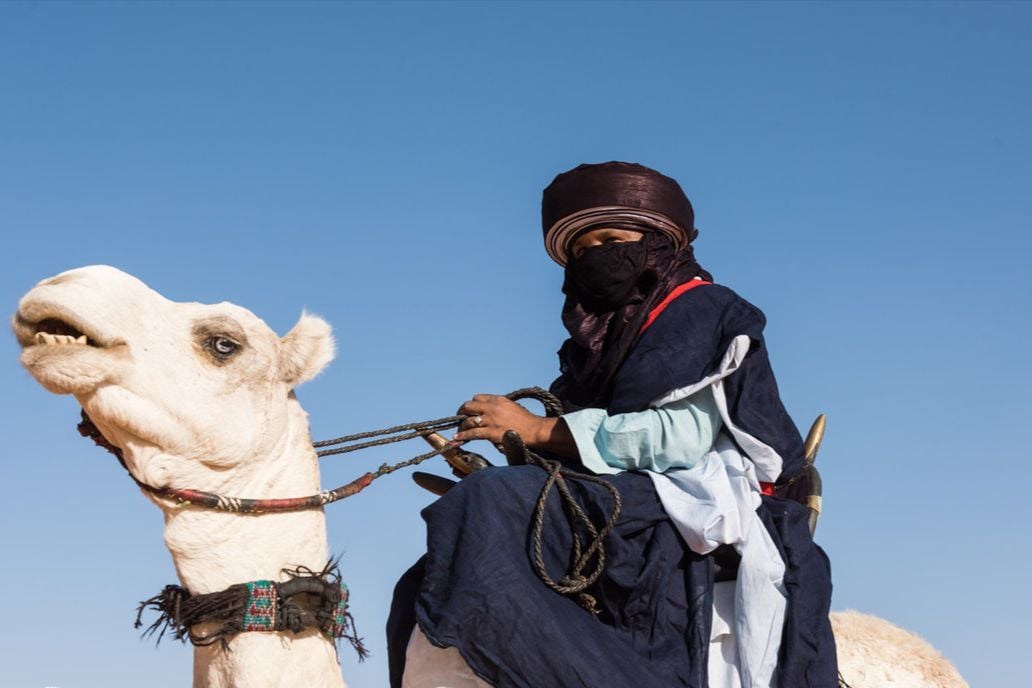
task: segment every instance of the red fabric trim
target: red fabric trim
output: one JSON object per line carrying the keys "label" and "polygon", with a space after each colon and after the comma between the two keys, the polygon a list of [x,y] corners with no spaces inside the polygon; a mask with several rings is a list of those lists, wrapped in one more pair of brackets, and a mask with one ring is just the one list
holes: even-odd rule
{"label": "red fabric trim", "polygon": [[775,484],[767,482],[760,482],[761,494],[768,496],[775,496]]}
{"label": "red fabric trim", "polygon": [[639,337],[649,327],[652,325],[655,320],[675,299],[688,291],[700,286],[712,284],[711,282],[699,279],[694,279],[676,287],[650,312],[646,321],[639,332]]}

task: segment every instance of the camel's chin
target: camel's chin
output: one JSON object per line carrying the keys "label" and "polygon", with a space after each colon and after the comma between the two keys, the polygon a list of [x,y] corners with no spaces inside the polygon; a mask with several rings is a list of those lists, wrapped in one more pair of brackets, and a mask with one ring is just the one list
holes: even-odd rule
{"label": "camel's chin", "polygon": [[86,346],[74,345],[49,345],[40,344],[26,347],[20,356],[21,363],[44,388],[53,393],[81,395],[91,393],[111,379],[112,367],[112,355],[109,351]]}

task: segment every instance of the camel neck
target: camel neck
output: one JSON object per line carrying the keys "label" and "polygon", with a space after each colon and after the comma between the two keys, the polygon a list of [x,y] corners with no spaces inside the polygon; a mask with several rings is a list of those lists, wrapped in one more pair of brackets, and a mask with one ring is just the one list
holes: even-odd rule
{"label": "camel neck", "polygon": [[241,634],[233,639],[228,650],[218,645],[194,648],[193,688],[239,688],[243,686],[258,688],[284,686],[304,686],[308,688],[346,688],[340,669],[333,644],[313,628],[301,634],[253,632]]}
{"label": "camel neck", "polygon": [[[215,592],[236,583],[262,579],[285,580],[282,569],[303,566],[320,571],[329,560],[324,513],[321,509],[269,514],[235,514],[196,508],[177,508],[162,504],[165,514],[165,542],[171,553],[182,584],[193,594]],[[302,496],[319,492],[318,460],[312,448],[303,411],[297,407],[282,438],[268,456],[253,457],[246,477],[225,487],[239,496],[262,498]]]}
{"label": "camel neck", "polygon": [[[216,592],[234,584],[263,579],[286,580],[284,569],[302,566],[321,571],[329,559],[324,512],[320,509],[284,513],[248,515],[203,510],[165,508],[165,538],[182,585],[193,594]],[[339,688],[344,686],[333,643],[314,628],[300,634],[264,632],[241,633],[232,639],[228,653],[217,644],[195,649],[194,688],[228,688],[232,686],[300,685]],[[303,412],[298,408],[282,443],[270,457],[255,457],[254,467],[245,484],[235,489],[252,491],[241,496],[264,498],[298,496],[319,491],[318,459],[312,449]],[[203,633],[208,629],[194,628],[195,633]]]}

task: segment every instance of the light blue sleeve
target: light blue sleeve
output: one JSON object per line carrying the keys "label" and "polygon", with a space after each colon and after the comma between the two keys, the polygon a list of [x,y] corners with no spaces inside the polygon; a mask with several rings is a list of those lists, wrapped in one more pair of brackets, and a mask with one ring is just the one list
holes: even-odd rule
{"label": "light blue sleeve", "polygon": [[613,474],[629,470],[648,470],[661,473],[671,468],[687,468],[698,462],[712,447],[722,423],[711,389],[707,387],[691,396],[654,409],[610,416],[602,409],[589,408],[566,414],[563,418],[574,439],[584,466],[597,474]]}

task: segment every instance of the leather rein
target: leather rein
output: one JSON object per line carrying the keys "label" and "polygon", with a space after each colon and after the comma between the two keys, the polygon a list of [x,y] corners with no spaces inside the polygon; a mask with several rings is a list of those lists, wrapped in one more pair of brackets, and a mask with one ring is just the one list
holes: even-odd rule
{"label": "leather rein", "polygon": [[[77,428],[80,434],[116,456],[131,478],[142,490],[158,498],[172,502],[178,507],[194,507],[224,512],[250,514],[279,513],[316,509],[359,493],[378,478],[406,467],[417,465],[435,456],[455,452],[479,459],[479,455],[459,449],[465,442],[448,441],[433,450],[394,464],[382,464],[376,471],[368,472],[349,482],[333,489],[302,497],[261,499],[227,496],[196,489],[153,486],[138,479],[129,468],[120,448],[108,442],[83,409]],[[460,425],[467,416],[458,415],[433,420],[417,422],[349,435],[313,443],[318,457],[347,453],[357,450],[431,435]],[[509,399],[536,398],[543,400],[552,395],[539,388],[525,388],[506,395]]]}
{"label": "leather rein", "polygon": [[[196,489],[153,486],[138,479],[129,468],[120,449],[106,439],[83,410],[82,420],[77,427],[80,434],[91,439],[98,445],[116,456],[134,482],[143,490],[159,498],[173,502],[179,507],[190,506],[225,512],[251,514],[288,512],[315,509],[351,496],[363,490],[378,478],[405,467],[415,465],[447,451],[455,450],[464,443],[449,442],[442,447],[395,464],[383,464],[375,471],[366,473],[339,487],[303,497],[258,499],[227,496]],[[320,457],[423,436],[458,426],[466,416],[453,416],[445,418],[348,436],[314,443],[314,447],[324,447],[373,436],[397,433],[404,429],[412,432],[381,440],[316,452]]]}

